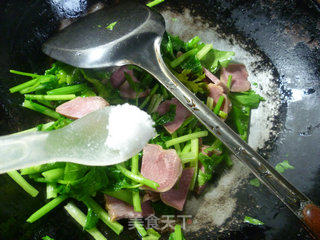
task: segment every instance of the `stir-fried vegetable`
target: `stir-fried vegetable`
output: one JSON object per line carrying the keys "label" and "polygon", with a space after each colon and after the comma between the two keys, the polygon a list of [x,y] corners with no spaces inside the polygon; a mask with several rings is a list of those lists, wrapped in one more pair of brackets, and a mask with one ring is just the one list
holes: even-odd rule
{"label": "stir-fried vegetable", "polygon": [[[149,142],[159,145],[165,149],[174,149],[178,155],[184,168],[189,167],[195,169],[188,191],[196,191],[205,186],[213,176],[215,169],[219,166],[231,167],[232,162],[228,151],[218,139],[207,131],[195,117],[185,112],[181,114],[182,105],[174,104],[168,104],[167,112],[161,113],[160,109],[174,97],[148,73],[135,66],[127,66],[123,73],[124,79],[120,87],[115,85],[110,73],[103,70],[89,70],[79,69],[56,61],[43,75],[12,70],[11,73],[30,78],[26,81],[10,89],[11,93],[19,93],[24,95],[25,99],[22,106],[50,117],[53,121],[25,131],[51,131],[64,127],[73,121],[55,111],[58,106],[70,100],[80,97],[100,96],[112,105],[128,102],[137,106],[151,114],[158,135]],[[135,212],[142,212],[142,196],[145,192],[146,187],[155,190],[159,187],[158,183],[142,176],[140,172],[142,152],[125,163],[106,167],[97,167],[87,166],[71,163],[55,163],[36,166],[7,173],[15,181],[32,196],[36,196],[39,192],[27,182],[23,177],[46,184],[47,197],[50,201],[28,218],[27,222],[35,222],[58,206],[67,202],[65,208],[70,215],[90,234],[96,239],[106,239],[96,227],[96,223],[100,220],[113,230],[117,235],[123,231],[123,225],[111,219],[110,214],[101,207],[94,199],[104,194],[120,200],[133,207]],[[238,132],[243,139],[247,141],[250,116],[250,109],[258,107],[262,98],[252,90],[239,93],[229,92],[233,83],[233,76],[229,76],[225,88],[229,90],[217,97],[213,96],[208,87],[210,80],[204,71],[204,67],[216,75],[223,68],[227,67],[234,53],[215,49],[212,44],[201,43],[198,35],[187,42],[182,41],[179,37],[166,33],[161,45],[162,54],[165,61],[176,77],[204,102],[213,112],[219,116]],[[160,239],[160,234],[152,229],[147,229],[139,222],[135,220],[134,225],[143,240]],[[173,212],[173,208],[166,206],[161,201],[152,204],[156,212]],[[175,225],[175,232],[170,235],[170,239],[184,239],[180,225]],[[75,199],[81,202],[87,209],[86,215],[74,204],[69,199]],[[230,113],[225,108],[225,104],[229,98],[233,104]],[[170,124],[179,120],[181,122],[173,130],[169,128]],[[285,169],[293,167],[284,162],[278,168]],[[156,0],[147,5],[151,7],[161,2]],[[114,26],[115,22],[107,26],[111,31]],[[130,91],[129,95],[123,90]]]}

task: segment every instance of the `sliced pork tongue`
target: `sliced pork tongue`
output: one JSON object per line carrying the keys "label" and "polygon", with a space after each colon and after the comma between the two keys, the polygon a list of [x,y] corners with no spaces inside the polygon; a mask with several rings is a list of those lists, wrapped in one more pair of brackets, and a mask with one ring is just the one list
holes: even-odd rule
{"label": "sliced pork tongue", "polygon": [[172,100],[167,100],[161,103],[158,108],[157,111],[160,115],[163,115],[170,110],[170,105],[176,105],[176,114],[174,119],[172,122],[168,122],[168,123],[164,125],[165,129],[171,134],[175,132],[182,124],[185,120],[187,118],[192,114],[175,98],[170,99]]}
{"label": "sliced pork tongue", "polygon": [[143,149],[143,156],[142,161],[141,172],[142,176],[153,181],[158,183],[160,185],[157,189],[152,191],[160,192],[164,192],[170,190],[175,184],[180,176],[182,172],[182,166],[181,161],[177,153],[174,149],[164,150],[161,146],[154,144],[147,144]]}
{"label": "sliced pork tongue", "polygon": [[129,70],[126,66],[122,66],[112,74],[110,80],[113,87],[118,88],[126,81],[125,74],[123,73],[126,73],[130,75],[132,77],[133,81],[138,81],[135,77],[132,70]]}
{"label": "sliced pork tongue", "polygon": [[151,215],[154,215],[154,211],[151,205],[150,201],[141,202],[142,212],[135,212],[133,206],[132,206],[127,203],[113,197],[106,195],[105,194],[106,205],[106,209],[107,209],[109,214],[112,221],[117,220],[131,218],[129,219],[147,217]]}
{"label": "sliced pork tongue", "polygon": [[227,96],[224,92],[223,88],[221,86],[211,83],[209,83],[208,86],[209,93],[209,97],[213,98],[214,104],[217,104],[218,100],[219,100],[220,96],[224,96],[224,99],[223,104],[221,110],[226,113],[229,113],[231,109],[231,102]]}
{"label": "sliced pork tongue", "polygon": [[218,79],[215,75],[205,68],[203,68],[204,73],[208,80],[209,78],[210,82],[212,82],[218,86],[222,87],[225,93],[229,93],[229,89],[227,88],[226,84],[225,84]]}
{"label": "sliced pork tongue", "polygon": [[232,75],[231,89],[231,92],[241,92],[250,90],[251,86],[249,81],[247,80],[248,76],[248,73],[244,64],[229,64],[226,68],[222,68],[220,76],[221,81],[225,84],[227,84],[229,74],[230,75]]}
{"label": "sliced pork tongue", "polygon": [[92,97],[78,97],[74,99],[64,103],[60,105],[56,108],[56,112],[57,112],[62,115],[72,119],[78,119],[92,112],[110,105],[109,104],[109,103],[102,98],[103,97],[94,96]]}
{"label": "sliced pork tongue", "polygon": [[181,177],[178,182],[176,186],[176,187],[171,188],[169,191],[161,193],[160,196],[161,200],[166,204],[180,211],[182,211],[184,207],[187,197],[194,172],[194,168],[187,168],[183,170]]}
{"label": "sliced pork tongue", "polygon": [[[134,99],[137,97],[137,93],[134,91],[126,80],[125,73],[127,73],[131,77],[133,82],[139,82],[135,76],[134,75],[132,70],[129,70],[126,66],[122,66],[124,67],[121,67],[112,74],[110,79],[111,83],[115,88],[119,88],[120,92],[120,95],[125,98]],[[149,94],[149,90],[147,90],[139,94],[138,97],[144,97],[148,95]]]}

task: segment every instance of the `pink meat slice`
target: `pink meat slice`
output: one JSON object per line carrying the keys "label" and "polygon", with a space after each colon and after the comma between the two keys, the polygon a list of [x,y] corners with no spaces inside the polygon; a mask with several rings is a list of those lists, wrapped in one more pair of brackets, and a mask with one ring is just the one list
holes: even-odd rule
{"label": "pink meat slice", "polygon": [[184,205],[186,201],[189,189],[192,179],[194,173],[194,169],[192,168],[187,168],[183,170],[181,177],[177,183],[177,187],[173,187],[173,188],[166,192],[161,193],[160,196],[161,200],[166,204],[180,211],[182,211],[184,207]]}
{"label": "pink meat slice", "polygon": [[109,103],[102,98],[103,97],[94,96],[92,97],[78,97],[74,99],[64,103],[60,105],[56,108],[56,112],[57,112],[62,115],[72,119],[78,119],[90,113],[103,108],[110,105],[109,104]]}
{"label": "pink meat slice", "polygon": [[113,87],[118,88],[126,81],[125,74],[123,73],[126,73],[130,75],[132,77],[133,81],[137,82],[138,81],[134,75],[132,70],[129,70],[126,66],[122,66],[112,74],[110,80]]}
{"label": "pink meat slice", "polygon": [[147,144],[143,150],[143,156],[142,161],[141,172],[142,176],[155,182],[160,185],[156,190],[152,190],[158,192],[163,192],[167,191],[173,187],[177,181],[182,172],[182,166],[181,161],[177,153],[174,149],[164,150],[161,146],[154,144]]}
{"label": "pink meat slice", "polygon": [[225,84],[221,81],[213,74],[208,70],[205,68],[203,68],[205,74],[207,78],[208,79],[212,82],[218,86],[222,87],[225,93],[229,93],[229,89],[227,88],[226,84]]}
{"label": "pink meat slice", "polygon": [[250,90],[251,86],[249,81],[247,80],[248,76],[248,73],[244,64],[229,64],[227,68],[222,68],[220,76],[221,81],[225,84],[227,84],[229,74],[230,75],[232,75],[231,89],[231,92],[241,92]]}
{"label": "pink meat slice", "polygon": [[[129,83],[126,80],[125,73],[129,74],[131,77],[133,82],[139,82],[135,76],[134,75],[132,70],[130,70],[125,66],[123,66],[113,73],[110,79],[111,83],[115,88],[119,88],[120,92],[120,95],[125,98],[134,99],[137,97],[137,93],[131,88]],[[149,90],[147,90],[139,94],[138,97],[145,97],[149,94]]]}
{"label": "pink meat slice", "polygon": [[142,212],[135,212],[133,206],[132,206],[127,203],[113,197],[106,195],[105,194],[106,205],[106,209],[107,209],[110,216],[111,220],[128,219],[138,218],[147,217],[151,215],[154,215],[154,211],[151,205],[150,201],[141,202]]}
{"label": "pink meat slice", "polygon": [[157,112],[161,115],[162,115],[169,111],[170,107],[171,103],[172,104],[176,105],[176,114],[174,119],[172,122],[168,122],[168,123],[164,125],[165,129],[171,134],[175,132],[182,124],[185,120],[187,118],[192,114],[175,98],[170,99],[172,100],[167,100],[160,104],[157,110]]}
{"label": "pink meat slice", "polygon": [[208,86],[209,93],[209,97],[213,98],[215,104],[217,103],[220,97],[220,96],[224,96],[223,107],[222,106],[222,111],[226,113],[229,113],[231,108],[231,102],[227,96],[224,92],[223,88],[222,87],[215,84],[209,83]]}

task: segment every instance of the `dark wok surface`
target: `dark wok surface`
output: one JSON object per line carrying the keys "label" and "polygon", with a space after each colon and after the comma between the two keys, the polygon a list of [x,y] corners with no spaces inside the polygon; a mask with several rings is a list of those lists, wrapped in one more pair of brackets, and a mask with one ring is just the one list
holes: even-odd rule
{"label": "dark wok surface", "polygon": [[[279,130],[280,134],[272,139],[271,150],[261,149],[260,152],[266,156],[273,165],[287,159],[296,169],[283,173],[288,179],[316,203],[320,205],[320,151],[319,147],[320,137],[320,15],[316,1],[250,1],[231,1],[213,0],[197,1],[187,0],[183,1],[171,0],[163,4],[159,9],[169,7],[180,12],[186,7],[193,9],[193,14],[202,16],[223,35],[233,34],[248,49],[263,56],[266,64],[272,64],[276,67],[275,75],[279,83],[279,88],[283,96],[283,108],[278,120],[281,124]],[[0,135],[34,126],[35,123],[44,121],[39,116],[19,107],[22,99],[18,96],[9,96],[8,88],[18,83],[17,79],[8,73],[8,69],[14,69],[37,72],[49,65],[48,59],[40,51],[41,44],[58,27],[60,19],[77,17],[85,13],[88,8],[97,1],[74,0],[56,1],[36,1],[13,0],[0,2]],[[24,222],[26,218],[43,204],[44,195],[40,195],[35,199],[28,196],[4,174],[0,179],[0,239],[39,239],[49,233],[57,240],[68,239],[88,239],[88,235],[83,233],[65,213],[62,209],[31,225]],[[217,233],[217,229],[204,229],[189,235],[188,239],[251,239],[309,239],[301,224],[282,204],[263,187],[257,188],[249,185],[238,192],[238,208],[247,209],[246,215],[256,217],[265,222],[265,227],[255,227],[240,223],[231,230]],[[129,234],[126,239],[135,239],[135,235]],[[234,217],[244,218],[235,211]],[[298,100],[297,91],[302,99]],[[111,240],[116,238],[109,234]]]}

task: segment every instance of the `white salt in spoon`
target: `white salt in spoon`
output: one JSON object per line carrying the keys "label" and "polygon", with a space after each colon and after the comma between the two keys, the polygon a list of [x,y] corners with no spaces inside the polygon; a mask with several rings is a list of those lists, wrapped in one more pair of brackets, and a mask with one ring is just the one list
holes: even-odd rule
{"label": "white salt in spoon", "polygon": [[117,164],[127,160],[140,152],[147,142],[156,135],[151,118],[147,113],[134,106],[127,104],[122,105],[110,106],[91,113],[80,119],[76,120],[64,128],[47,132],[40,132],[24,133],[0,137],[0,174],[9,171],[52,162],[70,162],[88,165],[103,166]]}

